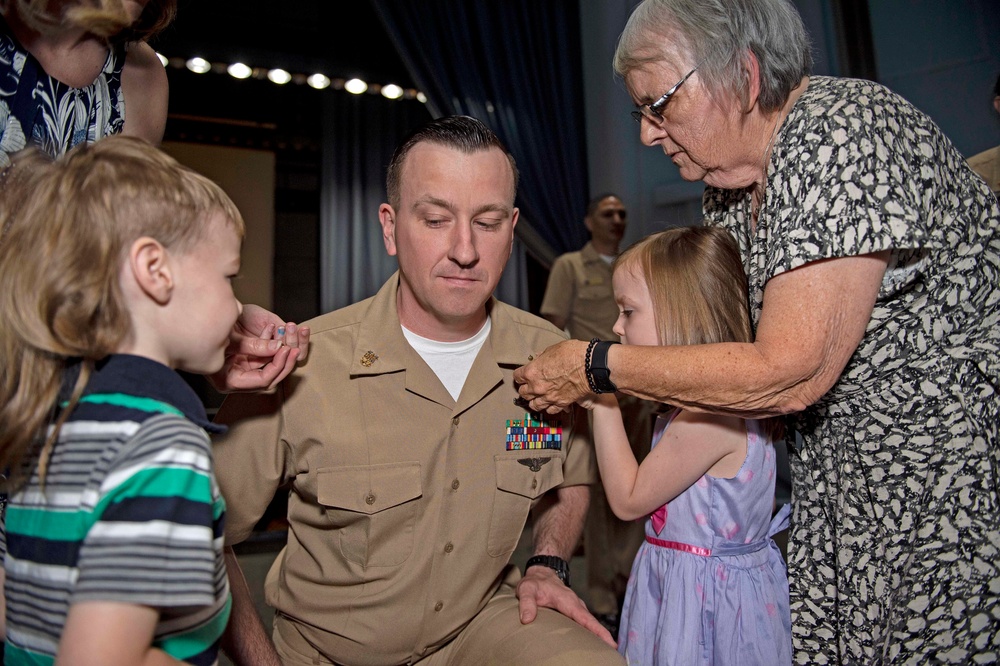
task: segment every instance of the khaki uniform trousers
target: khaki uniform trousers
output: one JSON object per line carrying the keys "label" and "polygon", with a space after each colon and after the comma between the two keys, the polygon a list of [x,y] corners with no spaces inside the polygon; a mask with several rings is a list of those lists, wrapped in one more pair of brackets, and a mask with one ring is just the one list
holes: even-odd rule
{"label": "khaki uniform trousers", "polygon": [[[587,599],[590,610],[596,614],[618,614],[623,599],[634,558],[644,539],[644,520],[623,521],[616,517],[610,507],[602,486],[598,483],[591,487],[591,500],[584,532],[584,550],[587,578]],[[654,413],[659,404],[620,394],[619,400],[623,421],[633,453],[640,463],[649,452],[653,427]],[[577,423],[589,423],[578,415]]]}
{"label": "khaki uniform trousers", "polygon": [[[525,625],[520,623],[518,602],[513,585],[503,584],[481,612],[448,644],[436,652],[413,663],[424,666],[620,666],[625,663],[624,658],[594,635],[572,620],[551,609],[540,608],[534,622]],[[303,639],[292,623],[282,620],[280,614],[275,620],[274,642],[285,666],[312,666],[336,664],[323,656]]]}

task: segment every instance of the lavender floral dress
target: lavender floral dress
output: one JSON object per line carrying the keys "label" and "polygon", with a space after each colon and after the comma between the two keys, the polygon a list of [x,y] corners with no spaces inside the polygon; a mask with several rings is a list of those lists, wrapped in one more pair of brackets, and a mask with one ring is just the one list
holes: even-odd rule
{"label": "lavender floral dress", "polygon": [[[738,473],[731,479],[704,476],[646,521],[646,539],[636,556],[628,584],[619,633],[619,650],[631,666],[755,665],[780,666],[792,663],[788,587],[784,561],[770,536],[784,528],[787,506],[772,520],[775,479],[775,457],[773,444],[762,432],[758,421],[747,420],[747,455]],[[654,448],[673,416],[659,416],[653,438]]]}

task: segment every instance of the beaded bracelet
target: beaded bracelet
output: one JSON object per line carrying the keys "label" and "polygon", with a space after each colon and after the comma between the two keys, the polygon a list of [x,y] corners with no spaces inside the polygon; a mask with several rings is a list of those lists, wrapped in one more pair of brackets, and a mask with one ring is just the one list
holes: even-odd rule
{"label": "beaded bracelet", "polygon": [[592,361],[593,351],[600,341],[598,338],[593,338],[590,342],[586,351],[585,360],[585,373],[588,384],[593,393],[599,393],[597,386],[592,374]]}

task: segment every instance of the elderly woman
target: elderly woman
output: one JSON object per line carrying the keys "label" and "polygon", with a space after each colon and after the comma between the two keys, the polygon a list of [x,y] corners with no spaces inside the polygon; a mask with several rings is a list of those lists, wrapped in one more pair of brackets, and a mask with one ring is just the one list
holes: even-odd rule
{"label": "elderly woman", "polygon": [[620,39],[614,63],[636,105],[641,141],[664,150],[687,181],[705,181],[704,211],[710,223],[726,227],[738,240],[749,277],[756,342],[688,347],[636,347],[568,341],[549,349],[515,375],[533,409],[555,411],[598,392],[614,390],[691,409],[756,418],[789,414],[804,443],[792,460],[794,514],[788,554],[796,663],[935,663],[997,660],[1000,641],[1000,502],[998,498],[998,395],[1000,212],[996,200],[930,118],[875,82],[809,76],[811,60],[802,21],[787,0],[645,0],[635,9]]}

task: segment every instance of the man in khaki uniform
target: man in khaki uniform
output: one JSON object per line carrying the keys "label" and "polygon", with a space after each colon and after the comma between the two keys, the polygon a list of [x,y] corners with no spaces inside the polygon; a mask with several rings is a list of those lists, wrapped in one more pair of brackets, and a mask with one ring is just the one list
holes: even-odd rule
{"label": "man in khaki uniform", "polygon": [[[611,263],[618,254],[626,226],[627,212],[618,195],[607,193],[595,197],[588,205],[584,222],[592,238],[580,251],[562,254],[553,265],[541,307],[541,315],[560,328],[566,329],[573,338],[583,340],[593,339],[617,340],[612,329],[620,313],[613,294]],[[599,483],[594,486],[584,535],[589,607],[598,619],[614,636],[617,632],[621,608],[633,560],[644,538],[643,522],[639,521],[624,522],[614,515]],[[640,463],[650,448],[654,404],[629,396],[620,396],[619,400],[630,444]],[[577,418],[583,425],[589,418],[589,412],[577,407]]]}
{"label": "man in khaki uniform", "polygon": [[[984,179],[994,193],[1000,195],[1000,146],[996,146],[969,158],[968,163],[971,168]],[[993,107],[1000,115],[1000,77],[998,77],[994,87]]]}
{"label": "man in khaki uniform", "polygon": [[[581,532],[593,475],[588,442],[572,435],[571,418],[525,414],[512,379],[514,369],[563,337],[547,322],[491,298],[509,255],[519,211],[513,207],[517,169],[496,136],[474,118],[454,117],[431,121],[399,146],[386,178],[389,202],[378,210],[386,251],[398,257],[399,271],[372,298],[313,320],[309,361],[271,394],[231,396],[217,419],[232,426],[215,446],[217,476],[227,502],[227,543],[245,539],[279,487],[289,486],[289,540],[268,576],[265,595],[277,611],[273,635],[280,661],[256,620],[238,569],[234,569],[234,604],[228,648],[237,664],[621,664],[608,635],[559,576]],[[508,562],[532,510],[535,554],[543,559],[522,575]]]}

